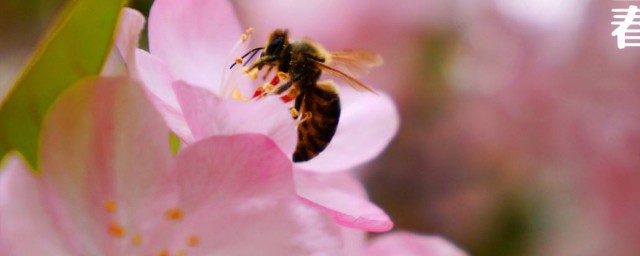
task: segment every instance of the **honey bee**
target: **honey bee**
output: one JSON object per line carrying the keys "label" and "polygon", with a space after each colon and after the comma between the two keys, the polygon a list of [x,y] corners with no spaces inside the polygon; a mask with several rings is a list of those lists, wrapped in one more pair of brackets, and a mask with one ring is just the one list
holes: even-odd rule
{"label": "honey bee", "polygon": [[336,86],[331,80],[320,81],[320,77],[324,72],[344,81],[358,91],[367,91],[375,93],[372,89],[353,78],[364,74],[369,68],[383,64],[382,58],[378,55],[369,51],[357,50],[327,51],[319,44],[309,39],[303,39],[290,41],[287,30],[277,29],[268,36],[266,46],[253,49],[237,60],[237,63],[243,63],[243,59],[250,55],[249,61],[262,49],[260,59],[243,71],[255,79],[259,71],[266,67],[268,68],[264,76],[265,79],[275,67],[276,75],[271,81],[257,89],[254,98],[260,98],[270,94],[280,95],[283,101],[288,102],[295,99],[295,103],[290,109],[292,116],[298,123],[297,130],[298,138],[295,151],[292,156],[293,162],[303,162],[314,158],[326,148],[335,134],[339,121],[341,109],[340,100]]}

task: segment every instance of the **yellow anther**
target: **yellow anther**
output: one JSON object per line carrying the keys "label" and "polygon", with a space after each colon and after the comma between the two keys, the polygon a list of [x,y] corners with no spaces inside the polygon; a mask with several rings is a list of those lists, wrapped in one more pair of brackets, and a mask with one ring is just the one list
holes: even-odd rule
{"label": "yellow anther", "polygon": [[117,223],[113,222],[111,222],[108,227],[108,230],[111,235],[118,238],[124,237],[126,234],[126,229]]}
{"label": "yellow anther", "polygon": [[244,73],[249,73],[250,71],[249,67],[243,67],[243,69],[242,69]]}
{"label": "yellow anther", "polygon": [[288,74],[280,71],[277,74],[278,78],[281,80],[288,80],[289,76],[288,78]]}
{"label": "yellow anther", "polygon": [[117,210],[117,205],[115,201],[111,200],[107,200],[106,202],[105,200],[104,206],[103,204],[105,210],[109,213],[115,213]]}
{"label": "yellow anther", "polygon": [[248,35],[251,36],[253,34],[254,30],[252,27],[250,27],[244,32]]}
{"label": "yellow anther", "polygon": [[180,251],[176,253],[176,256],[186,256],[186,253],[184,251]]}
{"label": "yellow anther", "polygon": [[291,108],[290,111],[292,115],[293,118],[297,118],[299,115],[299,111],[294,108]]}
{"label": "yellow anther", "polygon": [[254,80],[258,78],[257,77],[258,69],[252,69],[254,70],[250,70],[248,74],[249,77]]}
{"label": "yellow anther", "polygon": [[132,239],[132,243],[137,246],[138,246],[142,244],[142,237],[140,233],[137,233],[133,235]]}
{"label": "yellow anther", "polygon": [[238,64],[243,64],[243,59],[238,57],[239,58],[235,58],[235,62]]}
{"label": "yellow anther", "polygon": [[193,235],[189,237],[187,243],[188,245],[193,247],[198,245],[200,241],[199,242],[199,237],[195,235]]}
{"label": "yellow anther", "polygon": [[180,209],[176,208],[174,208],[166,211],[165,214],[166,217],[171,220],[181,220],[183,217],[183,213]]}
{"label": "yellow anther", "polygon": [[155,255],[160,256],[169,256],[169,252],[165,249],[164,249],[160,251]]}
{"label": "yellow anther", "polygon": [[237,88],[235,89],[234,89],[232,93],[232,97],[233,99],[246,102],[247,101],[249,101],[249,99],[243,96],[241,91]]}
{"label": "yellow anther", "polygon": [[245,34],[242,34],[241,36],[241,40],[242,42],[246,42],[248,38],[249,37]]}

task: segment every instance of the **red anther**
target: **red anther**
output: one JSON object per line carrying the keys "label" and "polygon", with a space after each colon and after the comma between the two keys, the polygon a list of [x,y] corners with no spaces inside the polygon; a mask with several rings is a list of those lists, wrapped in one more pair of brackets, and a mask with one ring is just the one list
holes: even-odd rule
{"label": "red anther", "polygon": [[280,82],[280,80],[278,76],[277,75],[271,80],[270,84],[275,86],[276,85]]}
{"label": "red anther", "polygon": [[259,96],[263,95],[264,91],[264,88],[262,86],[258,86],[260,87],[257,87],[254,93],[252,98],[255,98]]}
{"label": "red anther", "polygon": [[287,103],[293,100],[295,98],[288,95],[284,95],[279,98],[285,103]]}

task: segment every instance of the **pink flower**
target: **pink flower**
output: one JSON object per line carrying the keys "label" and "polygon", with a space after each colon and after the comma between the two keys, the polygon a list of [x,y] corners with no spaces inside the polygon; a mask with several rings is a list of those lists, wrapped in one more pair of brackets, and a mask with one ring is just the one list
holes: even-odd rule
{"label": "pink flower", "polygon": [[300,202],[294,191],[292,164],[273,142],[263,135],[249,134],[210,137],[191,144],[172,157],[168,143],[168,129],[136,83],[120,78],[103,78],[72,87],[58,99],[44,123],[41,145],[42,173],[31,173],[18,155],[9,155],[3,162],[0,174],[0,255],[373,255],[414,255],[457,256],[466,254],[442,239],[402,233],[390,233],[366,243],[363,231],[337,227],[327,216]]}
{"label": "pink flower", "polygon": [[[547,235],[533,238],[538,255],[638,255],[640,251],[640,203],[639,147],[640,129],[640,106],[637,68],[640,63],[640,51],[616,48],[616,38],[611,36],[612,8],[628,8],[629,3],[610,1],[565,1],[557,2],[535,1],[525,5],[516,1],[490,0],[486,1],[464,1],[463,17],[460,50],[453,71],[456,91],[444,117],[436,122],[436,127],[422,142],[429,143],[427,153],[433,159],[456,159],[460,164],[448,171],[485,169],[501,171],[488,176],[497,177],[510,187],[502,191],[533,191],[546,201]],[[442,144],[457,145],[444,151]],[[441,166],[451,167],[450,163],[443,162]],[[490,187],[496,187],[493,180]]]}
{"label": "pink flower", "polygon": [[[169,127],[187,144],[215,135],[226,135],[252,133],[264,134],[274,141],[281,151],[290,156],[293,152],[297,137],[295,123],[288,112],[288,105],[273,97],[253,102],[242,102],[232,98],[232,92],[236,89],[247,94],[252,92],[251,83],[247,78],[236,76],[239,70],[225,72],[235,56],[246,46],[241,44],[239,52],[231,52],[242,33],[239,24],[231,6],[227,1],[207,1],[199,0],[181,1],[159,0],[152,7],[149,20],[149,35],[150,53],[139,49],[135,50],[135,57],[129,54],[128,43],[117,43],[126,61],[131,75],[142,81],[152,102],[161,113]],[[349,88],[341,90],[342,111],[340,123],[332,142],[322,154],[308,162],[295,164],[296,188],[305,201],[332,214],[338,223],[371,231],[385,231],[391,229],[393,224],[385,213],[362,196],[348,195],[337,190],[343,196],[328,198],[319,190],[324,180],[303,182],[315,175],[305,171],[327,173],[349,169],[372,159],[382,151],[396,133],[399,123],[395,106],[388,96],[358,93]],[[123,14],[133,27],[144,22],[143,17],[133,10],[126,9]],[[131,42],[134,36],[130,33],[120,33],[117,42]],[[344,175],[342,179],[354,179]],[[301,183],[313,185],[301,187]]]}
{"label": "pink flower", "polygon": [[416,256],[433,256],[437,255],[442,256],[463,256],[467,254],[447,241],[439,237],[427,236],[422,236],[405,232],[395,232],[378,237],[370,241],[365,255],[376,256],[393,255]]}
{"label": "pink flower", "polygon": [[190,144],[172,158],[168,142],[168,130],[158,114],[144,97],[141,89],[134,83],[121,79],[104,79],[91,81],[66,91],[52,108],[43,128],[41,156],[42,172],[35,175],[28,170],[20,159],[14,155],[7,158],[0,176],[0,255],[158,255],[182,253],[189,255],[291,255],[338,255],[342,242],[338,227],[325,215],[300,202],[294,190],[292,164],[271,140],[262,135],[250,134],[212,137]]}
{"label": "pink flower", "polygon": [[365,233],[359,230],[349,229],[342,228],[342,232],[345,245],[343,249],[343,255],[350,255],[385,256],[393,255],[412,256],[466,256],[467,254],[456,246],[441,237],[429,235],[421,235],[400,231],[391,232],[371,239],[366,239]]}

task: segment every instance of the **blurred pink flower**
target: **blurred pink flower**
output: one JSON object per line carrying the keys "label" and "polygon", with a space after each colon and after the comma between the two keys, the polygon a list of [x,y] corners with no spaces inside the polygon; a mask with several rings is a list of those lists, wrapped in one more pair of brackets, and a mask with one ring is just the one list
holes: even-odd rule
{"label": "blurred pink flower", "polygon": [[294,190],[292,164],[273,142],[263,135],[251,134],[211,137],[191,144],[172,157],[169,146],[168,131],[161,118],[144,96],[139,86],[127,80],[102,78],[73,87],[62,96],[53,107],[44,125],[41,146],[41,173],[33,175],[18,156],[9,156],[4,162],[0,178],[0,255],[166,255],[180,253],[195,255],[221,254],[226,255],[337,255],[342,245],[340,230],[327,216],[300,202]]}
{"label": "blurred pink flower", "polygon": [[405,232],[394,232],[375,238],[369,242],[368,247],[366,250],[366,255],[371,256],[399,255],[408,256],[465,256],[467,254],[447,241],[439,237],[429,236],[423,236]]}
{"label": "blurred pink flower", "polygon": [[[501,170],[499,177],[508,177],[510,185],[519,191],[534,190],[547,206],[547,235],[537,240],[536,255],[637,255],[640,251],[640,222],[636,217],[640,212],[640,176],[637,171],[640,166],[638,141],[640,137],[640,89],[637,68],[640,63],[640,51],[633,49],[618,50],[612,33],[612,8],[628,8],[628,3],[612,1],[564,1],[560,2],[489,0],[485,1],[462,1],[463,24],[461,49],[452,74],[456,98],[448,107],[448,111],[425,142],[431,142],[428,153],[442,159],[445,154],[471,163],[459,170],[480,169],[484,166]],[[457,150],[446,152],[442,150],[442,144],[460,145]]]}
{"label": "blurred pink flower", "polygon": [[[129,55],[133,33],[120,33],[117,39],[117,44],[132,76],[143,82],[151,100],[163,116],[169,127],[187,144],[215,135],[225,135],[251,133],[266,134],[288,156],[293,152],[297,136],[295,124],[287,110],[288,106],[275,97],[253,102],[243,102],[231,98],[234,88],[247,93],[251,91],[251,81],[240,80],[236,77],[238,69],[230,71],[228,76],[224,75],[232,59],[234,44],[238,44],[241,30],[230,3],[226,1],[204,1],[200,0],[180,1],[158,0],[152,7],[149,20],[149,35],[150,53],[137,49],[133,57]],[[336,134],[327,149],[311,161],[295,164],[296,181],[306,180],[309,175],[305,171],[324,173],[346,170],[370,160],[383,150],[397,132],[399,121],[395,107],[389,96],[357,93],[349,88],[341,92],[342,110],[341,119]],[[305,201],[333,215],[337,223],[370,231],[388,231],[393,224],[387,215],[364,196],[354,196],[341,192],[342,197],[326,197],[314,186],[322,184],[308,181],[309,186],[302,187],[297,181],[296,188]],[[143,16],[131,9],[125,9],[123,20],[130,21],[133,28],[144,21]],[[246,45],[240,44],[242,50]]]}
{"label": "blurred pink flower", "polygon": [[342,255],[353,256],[357,255],[376,256],[387,256],[391,255],[412,256],[466,256],[467,253],[448,241],[438,236],[426,235],[422,235],[401,231],[396,231],[384,234],[371,239],[366,239],[365,233],[359,230],[349,229],[342,228],[343,239],[345,246],[342,251]]}

